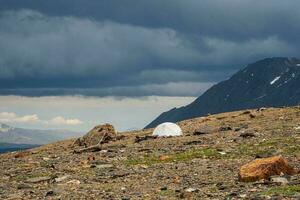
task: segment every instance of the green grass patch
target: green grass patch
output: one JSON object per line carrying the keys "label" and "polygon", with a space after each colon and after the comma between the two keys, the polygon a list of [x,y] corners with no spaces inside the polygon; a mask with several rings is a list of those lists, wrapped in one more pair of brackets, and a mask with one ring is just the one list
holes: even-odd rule
{"label": "green grass patch", "polygon": [[227,154],[221,155],[216,148],[202,148],[192,149],[182,152],[171,154],[165,154],[169,158],[162,160],[159,159],[159,155],[155,154],[147,155],[141,157],[133,158],[129,158],[123,162],[124,164],[130,166],[140,164],[151,165],[159,163],[184,162],[186,162],[196,158],[222,159],[235,159],[248,156],[254,157],[257,155],[266,155],[281,154],[285,156],[287,155],[291,156],[300,155],[300,137],[277,137],[275,138],[271,138],[256,144],[250,143],[241,144],[232,148],[228,150]]}
{"label": "green grass patch", "polygon": [[168,158],[164,160],[159,160],[159,156],[153,155],[137,158],[128,159],[124,161],[126,165],[133,165],[142,164],[151,165],[159,163],[181,162],[189,161],[196,158],[212,158],[219,159],[227,156],[225,155],[221,155],[216,149],[210,148],[203,148],[199,149],[193,149],[182,152],[176,154],[172,154],[164,155]]}
{"label": "green grass patch", "polygon": [[168,189],[166,190],[161,190],[159,194],[160,196],[169,197],[175,197],[176,195],[175,191],[173,190]]}
{"label": "green grass patch", "polygon": [[44,177],[52,176],[53,174],[49,172],[28,172],[26,173],[21,173],[14,177],[13,176],[13,180],[18,181],[23,181],[29,179],[29,178]]}
{"label": "green grass patch", "polygon": [[300,194],[300,185],[294,185],[290,186],[286,185],[288,186],[278,186],[270,188],[267,190],[261,193],[264,195],[270,195],[270,196],[274,195],[278,195],[291,196],[296,194]]}
{"label": "green grass patch", "polygon": [[279,137],[275,138],[272,138],[268,140],[261,142],[257,144],[241,144],[235,152],[237,157],[238,155],[242,156],[254,156],[258,154],[266,154],[274,152],[277,152],[283,155],[299,155],[300,153],[300,138],[298,137]]}

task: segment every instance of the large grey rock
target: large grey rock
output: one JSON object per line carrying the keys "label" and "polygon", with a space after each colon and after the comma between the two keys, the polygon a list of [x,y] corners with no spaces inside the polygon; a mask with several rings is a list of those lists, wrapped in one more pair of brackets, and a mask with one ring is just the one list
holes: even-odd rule
{"label": "large grey rock", "polygon": [[112,140],[115,140],[116,138],[116,133],[114,127],[110,124],[105,124],[103,125],[99,125],[95,127],[91,130],[85,135],[84,136],[79,138],[75,141],[75,145],[89,147],[100,144],[106,143]]}

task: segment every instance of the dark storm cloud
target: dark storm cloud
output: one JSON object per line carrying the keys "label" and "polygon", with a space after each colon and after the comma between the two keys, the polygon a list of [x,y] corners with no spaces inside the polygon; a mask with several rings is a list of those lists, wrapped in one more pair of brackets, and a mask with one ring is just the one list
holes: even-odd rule
{"label": "dark storm cloud", "polygon": [[[128,1],[62,0],[41,1],[27,0],[20,1],[14,0],[0,0],[0,94],[19,94],[33,96],[48,95],[77,94],[98,96],[115,95],[135,96],[148,95],[197,95],[214,82],[227,78],[232,73],[244,65],[262,58],[273,56],[299,56],[299,49],[300,15],[298,11],[300,4],[293,1],[272,1],[272,5],[266,1],[240,1],[236,0],[224,1],[200,1],[194,0],[178,1],[174,0],[156,1]],[[184,88],[190,86],[188,91]]]}
{"label": "dark storm cloud", "polygon": [[0,89],[2,95],[7,95],[16,94],[26,96],[54,96],[58,95],[67,96],[71,95],[78,94],[85,96],[120,96],[121,98],[129,96],[131,97],[152,96],[192,96],[203,93],[207,88],[211,87],[215,83],[208,82],[204,83],[198,82],[172,82],[164,84],[151,84],[131,86],[120,86],[110,87],[88,88],[24,88],[18,89],[14,88],[10,89]]}
{"label": "dark storm cloud", "polygon": [[283,37],[287,36],[299,39],[299,34],[290,30],[299,30],[299,2],[292,0],[287,0],[283,1],[279,0],[266,1],[256,0],[201,0],[203,1],[195,0],[163,0],[154,0],[150,1],[142,0],[88,0],[54,0],[48,1],[26,0],[0,0],[2,10],[13,9],[20,9],[24,8],[37,10],[43,13],[55,16],[76,16],[99,20],[110,20],[122,23],[131,24],[146,27],[156,28],[167,27],[183,32],[207,35],[213,35],[221,38],[246,39],[250,37],[265,37],[275,33]]}

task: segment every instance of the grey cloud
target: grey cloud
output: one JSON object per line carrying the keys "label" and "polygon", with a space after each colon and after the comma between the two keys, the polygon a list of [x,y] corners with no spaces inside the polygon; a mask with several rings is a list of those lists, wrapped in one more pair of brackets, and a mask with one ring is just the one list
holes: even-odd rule
{"label": "grey cloud", "polygon": [[[149,29],[128,25],[124,25],[111,22],[99,22],[71,17],[48,17],[29,10],[24,10],[17,12],[7,12],[1,17],[0,24],[2,28],[0,31],[1,69],[5,69],[1,76],[16,76],[20,74],[28,77],[37,75],[50,77],[58,74],[62,75],[67,74],[75,77],[90,75],[94,73],[102,74],[104,77],[107,73],[131,71],[141,71],[144,67],[153,68],[157,68],[161,65],[171,66],[183,64],[192,65],[196,63],[199,58],[197,57],[198,51],[192,47],[172,29]],[[6,68],[10,63],[14,66],[8,69]]]}
{"label": "grey cloud", "polygon": [[57,96],[55,95],[64,96],[68,96],[76,94],[86,96],[118,96],[122,98],[129,96],[133,97],[154,96],[152,95],[161,96],[197,96],[201,94],[215,83],[209,82],[202,83],[200,82],[170,82],[165,84],[152,84],[133,86],[122,86],[99,88],[29,88],[7,89],[0,89],[0,93],[3,95],[10,95],[12,94],[24,96],[40,96]]}
{"label": "grey cloud", "polygon": [[[0,17],[0,94],[18,94],[32,96],[75,94],[98,96],[116,95],[123,96],[161,95],[197,96],[212,83],[226,78],[232,73],[244,65],[265,57],[282,56],[298,56],[299,48],[299,42],[294,32],[298,31],[297,21],[300,15],[296,13],[288,14],[294,10],[291,6],[291,1],[280,2],[270,5],[256,1],[257,4],[241,1],[230,1],[225,5],[220,1],[171,1],[159,1],[144,1],[134,4],[130,1],[119,6],[115,1],[110,1],[105,7],[98,1],[92,1],[86,9],[73,10],[70,1],[63,1],[62,6],[70,5],[69,11],[57,11],[61,8],[44,7],[33,1],[11,2],[0,0],[0,4],[4,5]],[[185,91],[185,87],[177,87],[183,83],[192,83],[191,91]],[[286,19],[288,23],[281,26],[273,22],[278,18],[278,22]],[[43,13],[26,9],[18,9],[27,7],[45,12]],[[99,12],[93,12],[93,4],[100,8]],[[81,5],[82,1],[74,0],[74,6]],[[125,17],[119,10],[128,10]],[[280,26],[289,30],[279,30]],[[152,9],[158,12],[147,12]],[[17,10],[6,11],[13,8]],[[44,5],[50,5],[50,1]]]}
{"label": "grey cloud", "polygon": [[154,28],[168,27],[183,32],[205,35],[234,40],[239,39],[246,40],[251,37],[256,37],[263,38],[275,33],[280,37],[286,38],[287,37],[299,40],[299,34],[294,30],[299,30],[300,13],[298,12],[299,8],[299,2],[292,0],[274,0],[270,1],[252,0],[247,0],[243,1],[239,0],[184,0],[186,1],[178,0],[154,0],[150,1],[142,0],[112,0],[108,1],[90,0],[88,2],[84,0],[56,0],[46,1],[26,0],[0,0],[2,10],[27,8],[37,10],[55,16],[68,16],[72,15],[99,20],[110,20],[122,23]]}

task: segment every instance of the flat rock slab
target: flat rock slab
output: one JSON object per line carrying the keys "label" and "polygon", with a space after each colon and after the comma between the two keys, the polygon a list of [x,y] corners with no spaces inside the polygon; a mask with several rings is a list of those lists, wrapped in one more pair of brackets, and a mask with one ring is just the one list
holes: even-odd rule
{"label": "flat rock slab", "polygon": [[53,178],[51,177],[46,176],[44,177],[38,177],[30,178],[25,181],[27,183],[38,183],[46,181],[49,181]]}
{"label": "flat rock slab", "polygon": [[242,166],[239,171],[239,181],[244,182],[252,182],[257,181],[261,179],[266,179],[270,177],[270,176],[279,175],[282,173],[284,174],[293,175],[299,173],[299,170],[294,168],[293,167],[289,165],[287,160],[280,156],[275,156],[273,157],[256,159],[253,161]]}
{"label": "flat rock slab", "polygon": [[64,176],[63,176],[55,178],[55,182],[62,182],[69,179],[70,178],[72,177],[70,175],[66,175]]}
{"label": "flat rock slab", "polygon": [[99,165],[95,165],[94,164],[95,168],[100,169],[113,168],[114,168],[114,165],[110,164],[101,164]]}

